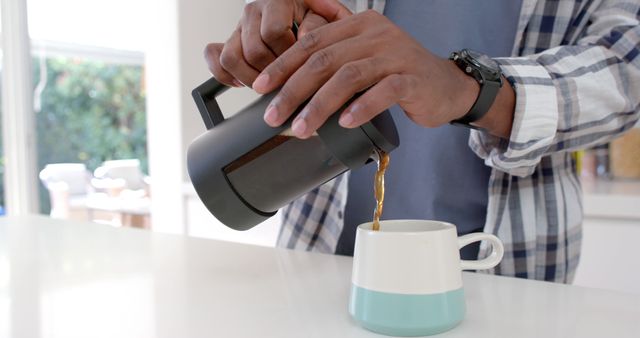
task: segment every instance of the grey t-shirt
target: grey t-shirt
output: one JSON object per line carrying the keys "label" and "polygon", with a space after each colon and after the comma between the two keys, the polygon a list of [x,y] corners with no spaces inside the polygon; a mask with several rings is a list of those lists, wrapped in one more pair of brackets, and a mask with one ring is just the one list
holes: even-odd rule
{"label": "grey t-shirt", "polygon": [[[459,234],[482,230],[486,217],[490,169],[468,147],[469,132],[466,128],[447,125],[433,129],[421,127],[409,120],[397,105],[390,109],[400,134],[400,147],[391,153],[390,165],[385,178],[385,201],[382,219],[430,219],[450,222],[457,225]],[[442,57],[448,57],[451,52],[466,48],[473,49],[493,57],[511,55],[522,0],[387,0],[384,14],[432,52]],[[371,221],[375,204],[373,193],[373,181],[376,168],[373,163],[351,173],[345,216],[345,227],[338,243],[336,254],[352,255],[357,224]],[[470,247],[461,254],[466,259],[477,257],[477,247]]]}

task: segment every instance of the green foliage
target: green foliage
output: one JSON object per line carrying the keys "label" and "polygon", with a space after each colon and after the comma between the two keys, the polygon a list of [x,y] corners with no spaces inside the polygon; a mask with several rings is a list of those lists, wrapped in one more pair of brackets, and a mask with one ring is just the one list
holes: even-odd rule
{"label": "green foliage", "polygon": [[[47,84],[41,96],[41,110],[36,113],[38,156],[38,167],[42,168],[49,163],[76,162],[86,163],[89,170],[93,170],[106,160],[117,159],[137,158],[141,160],[143,170],[147,172],[145,95],[143,85],[143,70],[141,66],[107,64],[100,62],[67,58],[50,58],[46,60]],[[43,212],[48,212],[49,206],[48,194],[41,188],[41,203]],[[34,85],[39,81],[40,73],[38,60],[34,60]],[[0,196],[0,206],[5,204]]]}
{"label": "green foliage", "polygon": [[[112,65],[96,62],[63,58],[47,59],[47,73],[48,83],[42,94],[42,107],[40,112],[36,113],[38,136],[39,166],[42,167],[48,163],[71,162],[84,162],[91,171],[99,166],[103,161],[113,159],[137,158],[141,160],[145,169],[147,165],[145,102],[142,84],[142,70],[141,66]],[[39,78],[39,69],[35,66],[35,79]]]}
{"label": "green foliage", "polygon": [[[116,65],[90,61],[65,58],[50,58],[46,62],[48,84],[41,95],[42,101],[41,111],[36,114],[38,145],[38,164],[41,169],[48,163],[77,162],[85,163],[89,170],[95,170],[104,160],[137,158],[141,160],[143,170],[147,171],[146,128],[145,101],[143,83],[143,71],[141,66]],[[41,203],[45,212],[48,208],[48,195],[42,190]],[[34,67],[36,80],[40,77],[38,68]]]}

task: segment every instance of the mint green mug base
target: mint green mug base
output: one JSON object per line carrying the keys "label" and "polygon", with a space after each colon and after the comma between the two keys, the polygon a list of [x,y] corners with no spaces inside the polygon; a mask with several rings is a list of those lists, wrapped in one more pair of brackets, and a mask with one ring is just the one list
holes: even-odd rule
{"label": "mint green mug base", "polygon": [[447,331],[455,327],[463,320],[465,313],[464,293],[462,288],[444,293],[423,295],[413,295],[389,293],[374,291],[352,285],[349,310],[353,318],[368,330],[385,335],[411,337],[433,335]]}

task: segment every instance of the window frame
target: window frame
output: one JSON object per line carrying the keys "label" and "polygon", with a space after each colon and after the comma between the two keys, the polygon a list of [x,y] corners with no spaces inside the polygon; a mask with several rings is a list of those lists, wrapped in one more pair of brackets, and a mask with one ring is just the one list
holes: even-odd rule
{"label": "window frame", "polygon": [[35,130],[35,119],[33,107],[33,94],[30,89],[32,84],[31,55],[31,49],[28,32],[26,0],[1,0],[2,32],[2,49],[3,53],[2,64],[2,98],[2,117],[4,168],[5,210],[8,215],[21,215],[39,212],[37,189],[37,182]]}

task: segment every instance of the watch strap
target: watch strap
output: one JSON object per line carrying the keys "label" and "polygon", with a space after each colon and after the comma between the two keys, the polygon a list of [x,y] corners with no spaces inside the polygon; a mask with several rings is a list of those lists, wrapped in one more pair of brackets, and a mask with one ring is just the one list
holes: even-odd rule
{"label": "watch strap", "polygon": [[450,122],[453,124],[464,125],[474,128],[470,124],[482,118],[489,110],[496,98],[501,87],[501,82],[489,81],[484,80],[480,85],[480,91],[473,105],[467,114],[461,118]]}
{"label": "watch strap", "polygon": [[476,80],[480,86],[478,95],[474,103],[468,112],[462,117],[449,123],[464,126],[469,128],[480,129],[470,124],[480,119],[488,112],[496,98],[502,85],[501,71],[498,64],[494,62],[496,69],[492,69],[491,65],[484,64],[479,60],[486,56],[468,49],[452,53],[449,59],[453,61],[458,67],[462,71]]}

